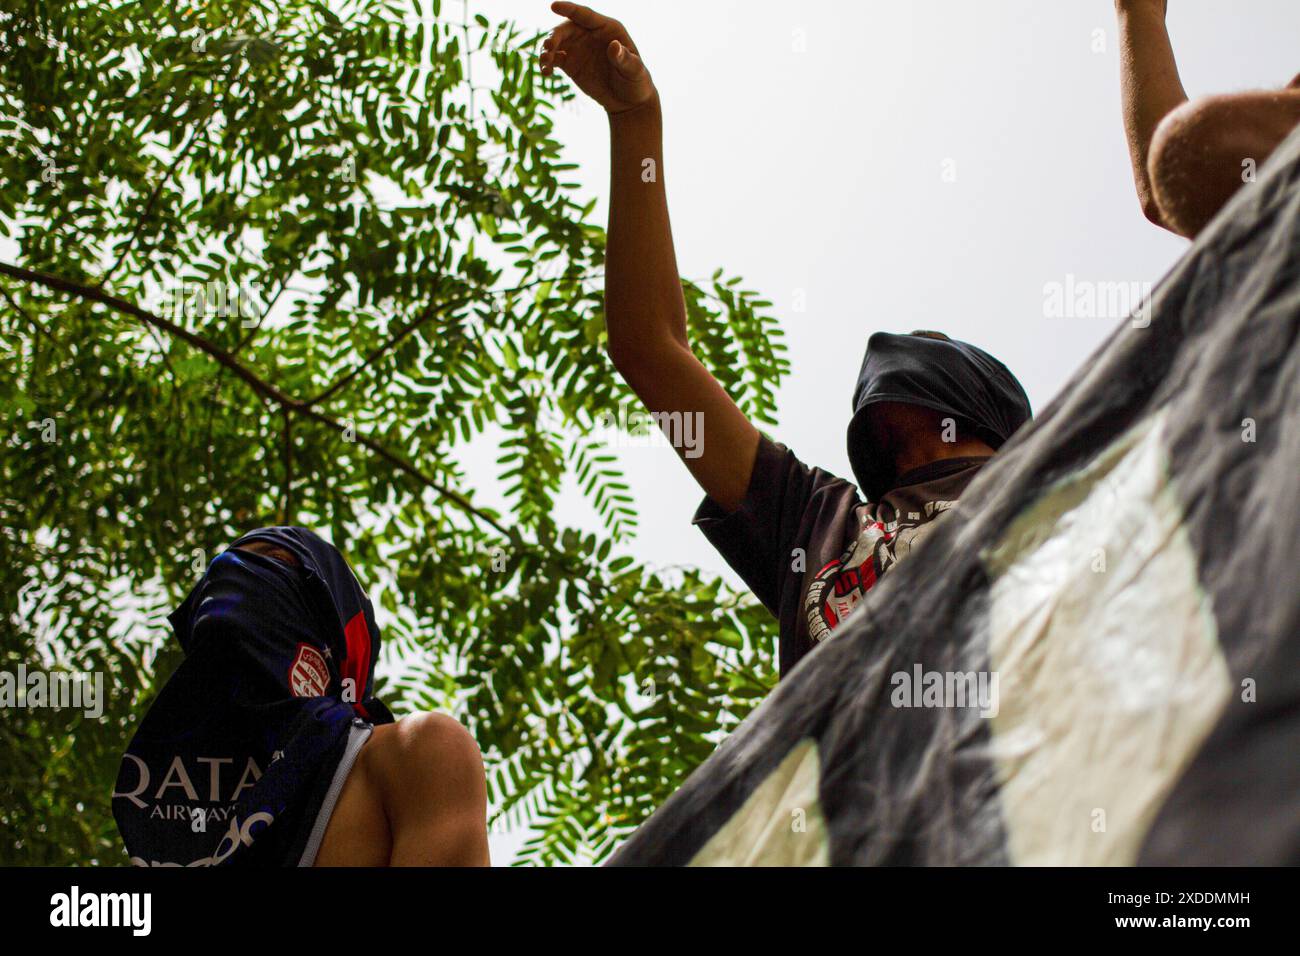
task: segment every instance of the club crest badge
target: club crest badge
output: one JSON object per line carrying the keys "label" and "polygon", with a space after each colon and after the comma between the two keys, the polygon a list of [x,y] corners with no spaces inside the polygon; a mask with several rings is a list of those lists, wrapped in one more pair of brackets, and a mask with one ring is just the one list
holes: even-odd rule
{"label": "club crest badge", "polygon": [[330,681],[328,667],[322,654],[313,647],[305,643],[299,643],[295,658],[289,670],[288,679],[290,691],[295,697],[320,697],[325,695]]}

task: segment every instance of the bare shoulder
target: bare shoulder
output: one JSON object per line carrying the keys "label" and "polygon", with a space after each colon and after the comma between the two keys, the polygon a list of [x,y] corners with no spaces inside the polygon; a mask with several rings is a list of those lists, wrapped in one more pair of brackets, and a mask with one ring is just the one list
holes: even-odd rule
{"label": "bare shoulder", "polygon": [[485,801],[485,783],[482,757],[476,741],[467,729],[452,717],[441,713],[409,714],[394,724],[379,726],[360,755],[364,773],[372,779],[393,823],[411,813],[423,813],[433,807],[453,807],[465,802],[474,805]]}
{"label": "bare shoulder", "polygon": [[420,763],[450,759],[472,759],[481,761],[478,746],[470,732],[458,721],[448,714],[430,712],[411,714],[403,717],[395,723],[375,727],[371,739],[360,756],[374,771],[399,773],[410,768],[412,762]]}

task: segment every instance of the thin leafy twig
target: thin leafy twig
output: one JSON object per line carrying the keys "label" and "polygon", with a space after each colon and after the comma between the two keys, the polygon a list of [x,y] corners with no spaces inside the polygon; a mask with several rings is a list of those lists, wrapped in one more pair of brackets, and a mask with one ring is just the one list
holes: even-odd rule
{"label": "thin leafy twig", "polygon": [[[448,311],[476,301],[476,295],[467,295],[439,302],[431,303],[414,319],[398,328],[389,338],[374,349],[350,370],[322,391],[304,403],[309,407],[319,405],[335,395],[359,375],[412,334],[434,318]],[[541,277],[511,288],[495,290],[476,290],[476,294],[504,295],[523,291],[554,280],[549,277]],[[592,279],[592,275],[583,275],[580,280]]]}
{"label": "thin leafy twig", "polygon": [[217,101],[213,100],[201,121],[191,127],[188,140],[172,160],[149,195],[142,213],[126,244],[113,264],[98,279],[95,287],[102,288],[116,270],[120,267],[139,239],[145,226],[152,218],[154,208],[162,190],[198,140],[200,130],[211,119]]}
{"label": "thin leafy twig", "polygon": [[42,323],[33,316],[14,299],[7,286],[0,284],[0,293],[18,313],[22,315],[35,330],[48,341],[57,346],[58,342]]}

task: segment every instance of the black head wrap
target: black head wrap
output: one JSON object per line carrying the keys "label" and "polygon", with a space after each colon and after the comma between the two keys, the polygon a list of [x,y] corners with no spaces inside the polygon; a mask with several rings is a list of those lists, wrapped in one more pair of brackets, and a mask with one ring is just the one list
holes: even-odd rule
{"label": "black head wrap", "polygon": [[864,410],[878,402],[895,402],[925,407],[954,418],[962,427],[997,450],[1032,414],[1027,396],[1015,377],[999,360],[973,345],[955,340],[879,332],[871,335],[853,396],[853,415],[848,432],[848,452],[856,479],[869,500],[876,500],[887,491],[893,468],[873,451],[865,436],[867,423]]}

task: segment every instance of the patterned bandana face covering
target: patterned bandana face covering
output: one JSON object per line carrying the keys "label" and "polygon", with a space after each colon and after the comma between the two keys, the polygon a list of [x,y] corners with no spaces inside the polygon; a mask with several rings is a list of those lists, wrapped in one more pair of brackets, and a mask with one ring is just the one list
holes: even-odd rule
{"label": "patterned bandana face covering", "polygon": [[[145,716],[123,759],[113,799],[115,817],[133,862],[144,864],[294,864],[301,860],[320,817],[332,807],[331,785],[343,760],[359,746],[348,742],[377,723],[392,722],[391,712],[371,693],[380,640],[371,605],[339,551],[305,528],[274,527],[250,532],[213,560],[202,580],[168,619],[186,656]],[[236,549],[255,541],[273,545],[295,556],[297,567],[267,555]]]}
{"label": "patterned bandana face covering", "polygon": [[254,640],[271,625],[280,632],[290,631],[305,640],[317,634],[317,610],[310,599],[306,572],[265,555],[232,548],[218,555],[211,563],[205,575],[186,600],[168,618],[183,650],[188,654],[205,641],[226,639]]}
{"label": "patterned bandana face covering", "polygon": [[958,423],[996,450],[1032,415],[1029,401],[1018,381],[1001,362],[977,347],[960,341],[881,332],[871,335],[853,395],[853,417],[848,428],[848,452],[857,482],[869,500],[878,500],[889,488],[889,463],[879,461],[867,440],[867,418],[864,410],[878,402],[895,402],[922,406],[954,418]]}

